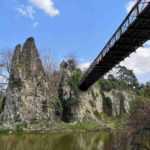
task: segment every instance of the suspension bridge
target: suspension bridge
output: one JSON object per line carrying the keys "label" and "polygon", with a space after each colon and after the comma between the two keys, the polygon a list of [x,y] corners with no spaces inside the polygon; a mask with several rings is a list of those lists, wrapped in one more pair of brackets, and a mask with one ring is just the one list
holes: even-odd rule
{"label": "suspension bridge", "polygon": [[138,0],[138,1],[131,10],[121,24],[116,31],[102,50],[84,74],[79,86],[79,87],[82,91],[86,91],[88,88],[109,71],[116,65],[127,57],[138,48],[143,45],[146,41],[150,40],[150,0]]}

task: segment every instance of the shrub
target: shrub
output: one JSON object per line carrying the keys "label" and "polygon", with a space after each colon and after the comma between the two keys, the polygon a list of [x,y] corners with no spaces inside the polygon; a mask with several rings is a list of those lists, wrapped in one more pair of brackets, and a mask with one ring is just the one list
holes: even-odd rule
{"label": "shrub", "polygon": [[129,120],[128,125],[131,132],[132,133],[136,133],[146,130],[150,130],[150,116],[149,118],[150,110],[150,100],[145,99],[139,100],[139,99],[137,100],[133,102],[132,101],[131,108],[129,118]]}
{"label": "shrub", "polygon": [[80,82],[81,78],[81,70],[77,69],[75,70],[74,70],[72,75],[69,81],[69,85],[75,89],[76,91],[78,88],[78,86]]}
{"label": "shrub", "polygon": [[133,88],[128,85],[125,81],[113,80],[101,79],[100,81],[99,79],[99,84],[102,90],[108,92],[112,90],[113,89],[125,90],[132,89],[133,91]]}

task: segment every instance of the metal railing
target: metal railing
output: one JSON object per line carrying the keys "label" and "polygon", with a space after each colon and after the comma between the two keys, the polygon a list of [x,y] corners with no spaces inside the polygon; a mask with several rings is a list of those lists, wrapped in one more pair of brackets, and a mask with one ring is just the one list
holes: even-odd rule
{"label": "metal railing", "polygon": [[113,35],[106,45],[101,52],[96,58],[90,66],[85,75],[86,77],[90,71],[91,73],[91,71],[96,64],[100,64],[99,63],[102,59],[109,51],[120,38],[122,34],[126,32],[131,24],[134,22],[143,11],[150,3],[150,0],[138,0],[136,4],[133,7],[124,20],[117,30]]}

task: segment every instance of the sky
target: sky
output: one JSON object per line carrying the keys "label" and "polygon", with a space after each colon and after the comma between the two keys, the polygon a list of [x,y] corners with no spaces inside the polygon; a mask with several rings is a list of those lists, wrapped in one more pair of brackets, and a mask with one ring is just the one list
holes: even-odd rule
{"label": "sky", "polygon": [[[76,57],[79,62],[81,68],[86,68],[92,62],[121,23],[129,11],[133,6],[137,0],[108,0],[110,1],[102,0],[1,0],[0,11],[1,16],[0,29],[0,53],[8,49],[13,49],[17,43],[22,43],[29,37],[34,37],[37,46],[41,55],[51,55],[54,60],[59,63],[64,59],[70,56]],[[139,48],[136,53],[133,54],[122,63],[124,65],[133,70],[141,82],[150,81],[150,59],[149,44],[146,44],[146,48]]]}

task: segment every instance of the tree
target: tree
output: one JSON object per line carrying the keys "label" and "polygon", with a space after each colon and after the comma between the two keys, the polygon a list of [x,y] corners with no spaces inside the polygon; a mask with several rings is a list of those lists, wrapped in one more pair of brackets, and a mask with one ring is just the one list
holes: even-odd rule
{"label": "tree", "polygon": [[10,71],[11,69],[11,65],[12,55],[13,55],[11,50],[7,50],[7,51],[5,50],[4,52],[0,54],[0,89],[1,91],[5,89],[6,89],[9,78]]}
{"label": "tree", "polygon": [[11,67],[11,62],[13,54],[11,50],[7,50],[9,51],[6,51],[0,54],[0,67],[6,70],[4,71],[7,72],[9,75]]}
{"label": "tree", "polygon": [[[147,139],[142,137],[146,136],[145,137],[150,134],[146,134],[149,132],[150,128],[150,116],[149,118],[150,110],[150,100],[148,99],[141,98],[139,99],[134,100],[136,101],[132,101],[129,115],[128,126],[128,133],[130,136],[132,140],[132,142],[136,141],[138,139],[138,142],[142,143],[143,140],[141,138],[145,139]],[[140,137],[141,141],[140,139],[139,141],[139,138],[136,137]],[[147,149],[149,149],[148,147]]]}
{"label": "tree", "polygon": [[53,60],[51,55],[46,55],[48,56],[45,56],[42,58],[43,66],[46,74],[50,79],[51,77],[56,70],[57,66],[56,68],[56,63],[54,63],[54,60]]}
{"label": "tree", "polygon": [[71,54],[66,57],[67,62],[69,65],[68,64],[69,68],[67,69],[75,70],[76,69],[78,65],[78,61],[77,57],[73,54]]}
{"label": "tree", "polygon": [[149,88],[150,88],[150,82],[146,82],[146,87]]}
{"label": "tree", "polygon": [[135,75],[132,70],[127,69],[125,66],[118,66],[117,69],[118,70],[117,73],[117,78],[118,80],[126,82],[128,85],[129,86],[133,88],[138,88],[139,86],[138,80],[137,79]]}
{"label": "tree", "polygon": [[140,85],[139,92],[137,93],[141,96],[145,97],[150,98],[150,82],[148,82],[144,85],[145,84]]}

